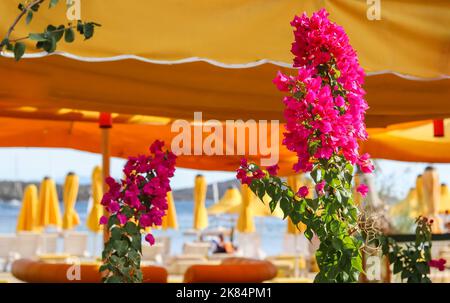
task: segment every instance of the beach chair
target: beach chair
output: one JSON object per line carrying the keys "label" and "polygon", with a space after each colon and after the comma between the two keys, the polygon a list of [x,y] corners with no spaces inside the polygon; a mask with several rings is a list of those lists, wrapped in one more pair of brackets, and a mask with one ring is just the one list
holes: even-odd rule
{"label": "beach chair", "polygon": [[236,256],[261,260],[265,258],[266,256],[265,252],[261,248],[261,242],[260,235],[256,233],[239,233],[238,236],[238,249],[235,254]]}
{"label": "beach chair", "polygon": [[38,254],[56,254],[57,250],[57,248],[58,234],[54,233],[45,233],[40,236],[40,241],[38,250]]}
{"label": "beach chair", "polygon": [[207,242],[189,242],[183,244],[183,255],[196,255],[200,256],[205,257],[208,255],[209,251],[211,248],[211,243]]}
{"label": "beach chair", "polygon": [[170,255],[171,249],[171,238],[166,236],[162,236],[160,237],[156,237],[155,239],[155,243],[159,243],[163,244],[164,248],[163,254],[163,257],[167,257]]}
{"label": "beach chair", "polygon": [[37,256],[40,243],[40,234],[35,232],[18,232],[17,234],[15,248],[14,250],[16,254],[14,257],[15,259],[20,258],[36,258]]}
{"label": "beach chair", "polygon": [[72,256],[81,257],[87,257],[89,256],[88,249],[88,235],[87,233],[77,232],[67,232],[65,233],[64,234],[64,253]]}
{"label": "beach chair", "polygon": [[1,271],[5,272],[8,270],[8,266],[10,265],[14,248],[15,236],[14,234],[1,234],[0,237],[0,261],[2,266],[0,267]]}
{"label": "beach chair", "polygon": [[155,243],[154,245],[150,245],[145,243],[143,243],[142,248],[142,260],[143,264],[163,264],[164,258],[163,260],[163,256],[165,249],[164,244],[162,243]]}

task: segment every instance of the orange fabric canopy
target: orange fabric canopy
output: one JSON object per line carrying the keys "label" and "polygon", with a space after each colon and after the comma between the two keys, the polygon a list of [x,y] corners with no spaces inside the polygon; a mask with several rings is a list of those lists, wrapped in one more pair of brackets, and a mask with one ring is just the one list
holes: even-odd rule
{"label": "orange fabric canopy", "polygon": [[[127,60],[97,63],[76,61],[59,56],[49,56],[41,59],[25,59],[18,63],[10,59],[0,58],[0,72],[2,83],[0,87],[0,115],[5,116],[73,120],[93,120],[93,116],[80,115],[79,111],[72,112],[68,109],[86,110],[95,112],[102,111],[125,114],[120,122],[143,123],[149,122],[142,116],[133,119],[133,115],[148,115],[188,119],[193,119],[193,111],[201,111],[206,119],[256,119],[283,119],[283,111],[282,95],[271,82],[280,67],[271,64],[267,64],[251,68],[235,69],[227,69],[200,62],[177,65],[162,65],[145,63],[134,60]],[[366,77],[365,88],[370,109],[367,114],[367,126],[372,127],[381,127],[395,123],[450,116],[450,79],[431,81],[412,81],[389,74]]]}

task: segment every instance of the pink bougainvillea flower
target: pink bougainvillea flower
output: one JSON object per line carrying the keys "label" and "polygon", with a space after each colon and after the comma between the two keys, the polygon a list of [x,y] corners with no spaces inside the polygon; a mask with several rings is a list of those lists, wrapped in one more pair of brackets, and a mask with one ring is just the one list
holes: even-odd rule
{"label": "pink bougainvillea flower", "polygon": [[447,261],[445,259],[441,258],[439,259],[434,259],[429,261],[428,264],[431,267],[436,268],[440,271],[444,271],[445,269],[445,265]]}
{"label": "pink bougainvillea flower", "polygon": [[316,184],[315,187],[316,191],[318,194],[322,194],[325,186],[325,181],[322,180],[322,181]]}
{"label": "pink bougainvillea flower", "polygon": [[275,165],[267,167],[267,170],[270,175],[275,176],[277,175],[279,168],[279,167],[276,163]]}
{"label": "pink bougainvillea flower", "polygon": [[157,153],[162,151],[162,147],[164,146],[164,142],[159,140],[155,140],[157,141],[154,141],[152,145],[150,147],[150,151],[153,153]]}
{"label": "pink bougainvillea flower", "polygon": [[120,223],[121,224],[123,225],[127,223],[128,219],[126,215],[122,214],[117,214],[117,217]]}
{"label": "pink bougainvillea flower", "polygon": [[289,91],[291,81],[289,77],[285,75],[280,72],[278,72],[276,76],[277,77],[273,79],[273,83],[275,84],[280,91]]}
{"label": "pink bougainvillea flower", "polygon": [[365,184],[361,184],[356,188],[358,189],[356,189],[358,193],[360,193],[362,197],[366,197],[367,194],[369,190],[368,186]]}
{"label": "pink bougainvillea flower", "polygon": [[110,203],[108,207],[107,207],[109,212],[114,213],[118,212],[120,209],[120,204],[114,201]]}
{"label": "pink bougainvillea flower", "polygon": [[101,216],[100,221],[99,219],[99,224],[102,225],[106,225],[108,222],[108,218],[105,216]]}
{"label": "pink bougainvillea flower", "polygon": [[309,194],[309,190],[307,186],[303,186],[301,187],[300,187],[297,193],[300,197],[304,198],[305,197]]}
{"label": "pink bougainvillea flower", "polygon": [[145,239],[150,245],[154,245],[155,243],[155,239],[153,235],[149,233],[149,235],[148,233],[145,237]]}
{"label": "pink bougainvillea flower", "polygon": [[[294,67],[298,67],[298,73],[295,77],[278,73],[273,82],[280,91],[288,92],[292,95],[282,99],[285,106],[284,114],[286,122],[283,143],[291,151],[296,153],[298,161],[294,166],[294,170],[306,172],[310,171],[317,159],[329,159],[334,155],[342,155],[352,164],[357,163],[365,174],[373,171],[373,167],[367,155],[359,155],[358,141],[367,140],[367,134],[364,121],[365,111],[369,108],[363,97],[365,93],[362,87],[364,79],[364,72],[360,66],[355,51],[349,43],[349,39],[342,27],[330,21],[326,10],[320,10],[309,17],[305,14],[295,17],[291,24],[294,28],[294,41],[291,51],[294,56]],[[335,83],[330,86],[329,75],[335,76]],[[310,142],[316,142],[315,148],[310,148]],[[320,72],[323,67],[327,68],[327,73]]]}

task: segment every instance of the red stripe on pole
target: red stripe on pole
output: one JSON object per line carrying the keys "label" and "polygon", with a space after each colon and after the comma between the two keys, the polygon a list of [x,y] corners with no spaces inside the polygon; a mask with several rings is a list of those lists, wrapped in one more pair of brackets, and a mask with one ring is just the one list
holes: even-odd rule
{"label": "red stripe on pole", "polygon": [[444,137],[444,120],[442,119],[438,119],[440,120],[435,120],[433,121],[434,131],[434,137]]}
{"label": "red stripe on pole", "polygon": [[111,128],[112,126],[112,118],[111,113],[107,113],[101,112],[99,118],[99,127],[102,128]]}

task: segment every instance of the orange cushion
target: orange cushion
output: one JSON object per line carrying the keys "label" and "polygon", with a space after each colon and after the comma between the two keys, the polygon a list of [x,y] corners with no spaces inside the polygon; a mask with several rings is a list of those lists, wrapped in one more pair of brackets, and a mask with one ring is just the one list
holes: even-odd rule
{"label": "orange cushion", "polygon": [[273,279],[276,275],[277,271],[275,266],[271,263],[267,261],[263,261],[241,258],[227,258],[219,265],[193,265],[189,267],[184,276],[184,282],[187,283],[260,283],[264,281]]}
{"label": "orange cushion", "polygon": [[[80,280],[69,280],[67,277],[67,272],[72,265],[71,264],[55,263],[47,263],[40,261],[34,261],[26,259],[22,259],[15,261],[12,265],[12,271],[13,276],[22,281],[32,283],[101,283],[101,274],[98,272],[99,266],[94,264],[80,264]],[[164,268],[156,266],[146,266],[141,268],[143,273],[143,283],[166,283],[168,274]]]}

